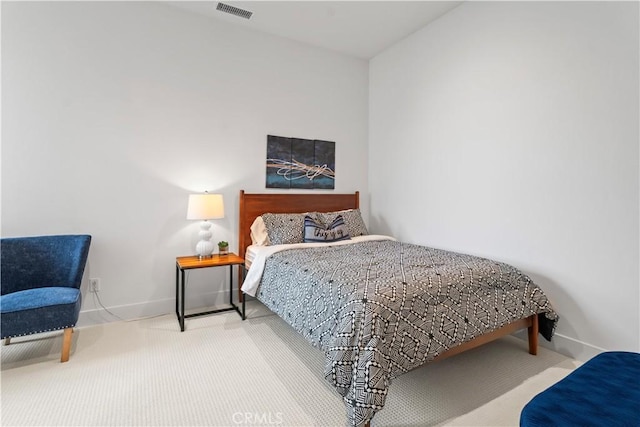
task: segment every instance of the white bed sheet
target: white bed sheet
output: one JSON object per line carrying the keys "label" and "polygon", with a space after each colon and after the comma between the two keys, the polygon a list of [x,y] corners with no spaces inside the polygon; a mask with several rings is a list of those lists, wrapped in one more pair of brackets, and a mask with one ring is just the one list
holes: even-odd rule
{"label": "white bed sheet", "polygon": [[259,250],[260,247],[264,247],[265,246],[255,245],[251,245],[247,247],[244,259],[245,259],[245,267],[248,271],[249,270],[256,256],[256,254]]}
{"label": "white bed sheet", "polygon": [[267,258],[273,254],[287,249],[343,245],[352,244],[365,241],[378,240],[397,240],[391,236],[379,235],[366,235],[364,236],[356,236],[348,240],[326,243],[301,243],[264,246],[252,245],[248,246],[245,255],[245,265],[248,270],[241,289],[244,293],[255,297],[262,276]]}

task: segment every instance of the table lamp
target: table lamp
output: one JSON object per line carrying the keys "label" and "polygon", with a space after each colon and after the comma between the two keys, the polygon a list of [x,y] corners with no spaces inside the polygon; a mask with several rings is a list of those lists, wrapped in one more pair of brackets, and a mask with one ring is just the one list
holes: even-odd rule
{"label": "table lamp", "polygon": [[196,253],[200,259],[211,257],[214,250],[214,245],[211,241],[212,233],[210,230],[211,224],[208,220],[213,219],[219,219],[224,218],[224,209],[223,196],[220,194],[213,194],[206,193],[202,194],[193,194],[189,196],[187,215],[187,220],[201,220],[199,236],[200,239],[196,246]]}

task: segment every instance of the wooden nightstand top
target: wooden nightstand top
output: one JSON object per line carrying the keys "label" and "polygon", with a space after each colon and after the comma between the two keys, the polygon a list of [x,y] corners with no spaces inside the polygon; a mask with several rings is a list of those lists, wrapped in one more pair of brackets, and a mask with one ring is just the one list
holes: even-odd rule
{"label": "wooden nightstand top", "polygon": [[176,264],[181,270],[212,267],[235,265],[240,265],[244,264],[244,259],[231,252],[226,255],[221,255],[215,254],[208,258],[201,259],[197,256],[185,256],[176,258]]}

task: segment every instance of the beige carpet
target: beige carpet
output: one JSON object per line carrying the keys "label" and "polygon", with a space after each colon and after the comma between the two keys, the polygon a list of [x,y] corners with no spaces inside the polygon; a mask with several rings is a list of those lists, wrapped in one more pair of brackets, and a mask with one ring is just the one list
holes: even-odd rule
{"label": "beige carpet", "polygon": [[[345,410],[340,397],[323,378],[323,355],[257,301],[247,304],[249,319],[242,322],[235,311],[187,320],[185,332],[181,333],[174,314],[131,322],[119,322],[78,329],[74,335],[70,362],[58,363],[62,337],[60,333],[16,339],[1,350],[1,425],[66,426],[342,426],[346,425]],[[374,417],[372,426],[517,426],[521,408],[529,399],[573,370],[579,363],[542,347],[537,357],[527,354],[526,343],[516,338],[508,337],[480,348],[411,372],[394,380],[385,408]]]}

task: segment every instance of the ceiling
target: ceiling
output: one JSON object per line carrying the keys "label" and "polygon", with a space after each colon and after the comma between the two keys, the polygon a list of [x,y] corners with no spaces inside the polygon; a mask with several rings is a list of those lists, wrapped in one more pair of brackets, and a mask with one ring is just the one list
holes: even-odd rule
{"label": "ceiling", "polygon": [[463,1],[224,1],[225,4],[253,12],[249,20],[215,10],[219,1],[174,1],[169,4],[216,19],[222,20],[256,30],[339,52],[362,59],[369,59],[461,4]]}

